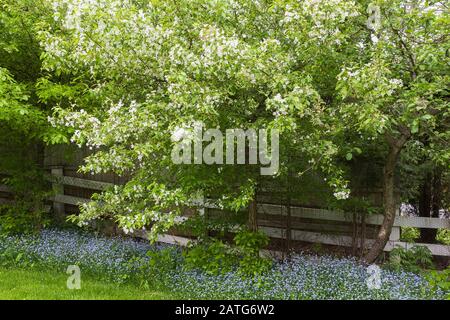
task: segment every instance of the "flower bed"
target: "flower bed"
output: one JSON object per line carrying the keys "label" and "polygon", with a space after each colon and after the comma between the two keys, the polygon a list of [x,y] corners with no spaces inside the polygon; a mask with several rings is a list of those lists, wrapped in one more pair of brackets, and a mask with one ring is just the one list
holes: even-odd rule
{"label": "flower bed", "polygon": [[444,299],[445,293],[437,290],[432,290],[425,279],[418,274],[381,270],[381,289],[369,289],[366,283],[368,275],[365,266],[352,259],[339,259],[328,256],[297,255],[289,261],[275,262],[270,272],[251,278],[244,278],[234,271],[221,275],[208,275],[199,271],[188,271],[183,268],[183,260],[180,250],[170,250],[170,256],[177,261],[173,268],[163,268],[160,264],[156,264],[156,270],[151,270],[150,258],[147,252],[160,252],[167,245],[151,245],[145,242],[130,239],[98,237],[91,234],[68,231],[46,230],[39,235],[7,237],[0,238],[0,263],[23,267],[44,267],[65,271],[68,265],[78,264],[83,272],[88,272],[97,276],[118,282],[131,281],[137,278],[141,284],[144,279],[155,285],[159,285],[184,297],[206,299],[382,299]]}

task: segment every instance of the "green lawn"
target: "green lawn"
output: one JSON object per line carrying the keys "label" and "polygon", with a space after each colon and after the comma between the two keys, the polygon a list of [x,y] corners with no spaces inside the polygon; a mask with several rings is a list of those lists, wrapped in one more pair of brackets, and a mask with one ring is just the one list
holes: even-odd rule
{"label": "green lawn", "polygon": [[101,281],[95,279],[91,277],[87,278],[81,278],[81,289],[77,290],[70,290],[66,288],[66,283],[68,275],[64,273],[46,272],[34,270],[28,270],[8,269],[0,268],[0,300],[25,299],[47,299],[51,300],[58,299],[66,300],[81,299],[145,299],[149,300],[164,299],[174,299],[170,294],[144,289],[129,285],[119,285],[114,283]]}

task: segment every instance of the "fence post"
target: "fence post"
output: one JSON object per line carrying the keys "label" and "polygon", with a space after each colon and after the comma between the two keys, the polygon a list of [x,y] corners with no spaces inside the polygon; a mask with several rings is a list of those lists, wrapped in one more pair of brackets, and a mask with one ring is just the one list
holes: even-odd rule
{"label": "fence post", "polygon": [[[52,181],[52,187],[55,194],[56,195],[63,195],[64,193],[64,186],[62,182],[61,183],[61,179],[64,175],[64,171],[63,166],[56,166],[51,168],[51,174],[54,179]],[[64,203],[57,202],[54,198],[53,203],[53,211],[56,219],[58,223],[63,223],[65,219],[65,212]]]}
{"label": "fence post", "polygon": [[[400,239],[400,227],[392,227],[392,230],[390,235],[389,238],[390,241],[399,241]],[[400,207],[398,206],[396,210],[395,217],[400,216]]]}

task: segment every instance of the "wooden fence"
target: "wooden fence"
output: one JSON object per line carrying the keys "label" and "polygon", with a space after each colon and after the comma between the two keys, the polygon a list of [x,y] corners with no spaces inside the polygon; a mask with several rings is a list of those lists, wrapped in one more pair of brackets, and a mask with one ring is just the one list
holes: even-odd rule
{"label": "wooden fence", "polygon": [[[294,206],[290,206],[290,217],[299,223],[293,224],[290,229],[290,239],[296,241],[350,247],[354,244],[354,237],[347,235],[353,221],[352,214],[322,209],[309,208]],[[76,206],[89,201],[88,197],[81,197],[66,194],[65,188],[80,188],[84,190],[88,190],[87,195],[103,190],[114,185],[113,183],[97,181],[65,175],[63,168],[57,167],[51,169],[52,180],[57,194],[50,199],[53,203],[53,210],[56,215],[63,215],[66,211],[65,205]],[[428,247],[433,255],[450,257],[450,246],[438,244],[410,243],[400,241],[400,227],[409,227],[439,229],[450,229],[450,219],[396,216],[393,229],[388,242],[384,250],[389,251],[396,247],[408,248],[419,245]],[[263,203],[257,205],[258,217],[258,228],[274,239],[286,239],[287,233],[285,225],[280,223],[286,216],[288,210],[287,206]],[[159,237],[158,241],[186,245],[191,239],[174,235],[165,234]],[[373,230],[382,223],[383,215],[368,215],[365,220],[365,224],[371,226]],[[204,209],[214,211],[219,209],[207,204]],[[0,186],[0,192],[8,192],[7,186]],[[373,240],[369,238],[365,240],[365,245],[370,246]],[[179,217],[178,222],[184,221],[187,217]],[[276,219],[268,219],[272,216]]]}

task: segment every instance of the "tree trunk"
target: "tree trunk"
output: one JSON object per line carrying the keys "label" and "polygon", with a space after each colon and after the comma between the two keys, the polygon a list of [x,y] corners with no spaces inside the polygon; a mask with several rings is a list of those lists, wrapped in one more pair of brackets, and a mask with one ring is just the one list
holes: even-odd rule
{"label": "tree trunk", "polygon": [[258,230],[257,219],[257,207],[256,192],[254,200],[252,200],[249,206],[248,223],[248,227],[251,231],[255,232]]}
{"label": "tree trunk", "polygon": [[399,156],[402,149],[409,137],[409,135],[402,134],[399,138],[394,138],[390,136],[387,136],[389,146],[389,150],[384,168],[383,177],[383,196],[384,218],[374,243],[364,259],[368,263],[373,263],[382,252],[389,238],[395,218],[396,210],[395,185],[395,171]]}

